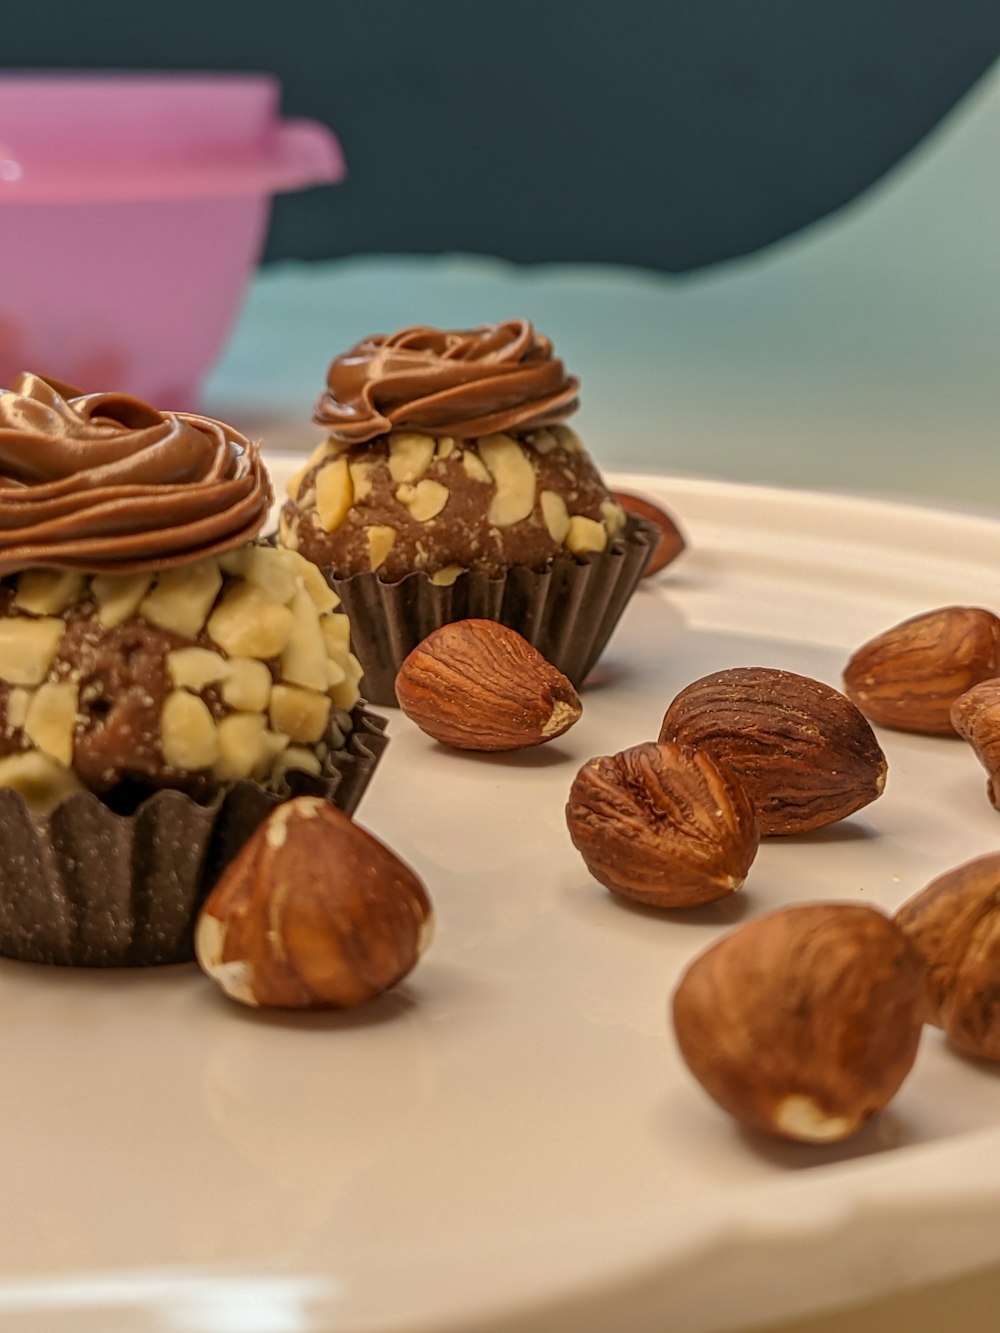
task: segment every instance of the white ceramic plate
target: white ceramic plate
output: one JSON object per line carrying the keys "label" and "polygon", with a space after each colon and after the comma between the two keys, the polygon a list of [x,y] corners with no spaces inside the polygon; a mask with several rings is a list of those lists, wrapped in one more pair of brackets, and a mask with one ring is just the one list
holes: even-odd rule
{"label": "white ceramic plate", "polygon": [[[654,737],[666,703],[689,680],[726,665],[778,665],[837,683],[848,653],[862,641],[908,614],[953,601],[1000,606],[1000,523],[859,500],[653,477],[614,479],[662,499],[689,533],[689,553],[636,595],[585,698],[585,717],[567,736],[545,748],[493,759],[445,752],[394,714],[391,745],[359,816],[422,874],[439,909],[440,933],[428,957],[400,990],[351,1015],[297,1017],[243,1012],[191,968],[118,975],[1,965],[0,1324],[7,1333],[209,1333],[485,1333],[604,1333],[611,1328],[701,1333],[817,1308],[967,1269],[1000,1256],[1000,1078],[951,1054],[933,1031],[894,1106],[850,1146],[820,1150],[770,1144],[743,1135],[703,1094],[681,1066],[665,1021],[666,998],[689,958],[736,922],[797,899],[842,898],[893,907],[943,869],[1000,845],[1000,817],[986,802],[983,774],[963,742],[883,734],[891,771],[885,796],[849,821],[821,834],[764,844],[739,899],[682,916],[626,908],[591,880],[566,836],[562,811],[569,782],[584,759]],[[285,456],[275,462],[278,483],[301,461]]]}

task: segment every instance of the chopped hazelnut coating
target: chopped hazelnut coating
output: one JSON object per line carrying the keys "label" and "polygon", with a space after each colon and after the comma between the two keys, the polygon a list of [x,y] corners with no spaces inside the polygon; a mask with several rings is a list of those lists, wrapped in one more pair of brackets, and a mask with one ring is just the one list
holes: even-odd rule
{"label": "chopped hazelnut coating", "polygon": [[[53,570],[32,570],[0,580],[0,761],[6,761],[12,780],[37,805],[77,785],[104,794],[124,783],[177,788],[198,796],[238,776],[267,781],[291,765],[284,754],[293,744],[321,762],[329,730],[338,746],[359,696],[360,665],[349,649],[350,629],[332,591],[316,585],[316,568],[293,552],[255,544],[222,557],[173,568],[160,576],[108,575],[69,578]],[[301,710],[276,705],[290,694],[308,697],[308,723]],[[45,757],[42,767],[25,764],[36,753]]]}

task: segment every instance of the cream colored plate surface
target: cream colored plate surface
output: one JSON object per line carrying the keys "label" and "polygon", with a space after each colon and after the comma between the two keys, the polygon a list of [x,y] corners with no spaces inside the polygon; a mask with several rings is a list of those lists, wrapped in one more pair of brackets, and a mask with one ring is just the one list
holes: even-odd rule
{"label": "cream colored plate surface", "polygon": [[[664,708],[678,688],[711,669],[752,663],[785,667],[836,683],[850,649],[903,616],[954,600],[1000,607],[1000,523],[850,499],[693,481],[630,477],[615,480],[657,495],[681,517],[691,549],[633,599],[572,732],[546,748],[494,759],[445,752],[394,714],[389,751],[359,817],[418,869],[437,904],[441,929],[431,952],[405,986],[356,1014],[301,1017],[247,1013],[228,1003],[192,968],[109,975],[0,964],[3,1069],[0,1079],[0,1326],[8,1333],[294,1332],[409,1333],[518,1329],[525,1333],[597,1333],[612,1327],[702,1333],[845,1301],[1000,1259],[1000,1078],[950,1054],[934,1032],[926,1035],[917,1067],[891,1109],[853,1145],[824,1151],[772,1145],[743,1136],[704,1096],[681,1067],[664,1019],[667,996],[688,959],[734,923],[793,900],[842,897],[892,907],[944,868],[1000,845],[1000,818],[985,801],[983,774],[962,742],[884,734],[891,774],[884,798],[837,829],[763,846],[739,900],[684,916],[623,908],[590,879],[565,835],[562,810],[570,780],[585,758],[654,737]],[[283,457],[274,466],[280,482],[299,460]]]}

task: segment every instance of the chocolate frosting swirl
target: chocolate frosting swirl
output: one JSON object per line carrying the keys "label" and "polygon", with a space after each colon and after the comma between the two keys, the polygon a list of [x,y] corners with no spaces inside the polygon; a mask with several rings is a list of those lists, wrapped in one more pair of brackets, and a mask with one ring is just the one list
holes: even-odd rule
{"label": "chocolate frosting swirl", "polygon": [[523,319],[468,330],[441,330],[418,326],[368,338],[332,362],[327,377],[328,389],[317,405],[314,420],[336,438],[349,443],[365,442],[396,429],[409,429],[440,437],[471,438],[508,430],[525,431],[557,423],[577,409],[578,379],[567,375],[562,362],[553,356],[551,343]]}
{"label": "chocolate frosting swirl", "polygon": [[160,412],[127,394],[111,393],[83,395],[61,382],[23,373],[0,397],[0,575],[36,565],[101,573],[139,573],[184,564],[243,545],[258,533],[267,517],[273,496],[257,446],[225,424],[195,414]]}

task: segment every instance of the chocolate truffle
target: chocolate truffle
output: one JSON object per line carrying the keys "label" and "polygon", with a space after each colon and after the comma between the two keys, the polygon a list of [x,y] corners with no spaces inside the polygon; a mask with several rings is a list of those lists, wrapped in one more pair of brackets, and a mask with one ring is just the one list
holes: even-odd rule
{"label": "chocolate truffle", "polygon": [[94,966],[155,964],[190,959],[197,908],[229,860],[272,809],[288,796],[309,793],[352,811],[385,744],[380,722],[359,703],[360,665],[351,651],[348,619],[319,569],[299,555],[258,540],[273,494],[256,446],[224,424],[191,414],[162,413],[124,394],[81,394],[57,382],[25,374],[0,396],[0,954],[33,961]]}
{"label": "chocolate truffle", "polygon": [[81,787],[105,795],[126,784],[152,790],[165,786],[203,797],[219,784],[246,777],[265,783],[291,765],[318,774],[326,748],[343,745],[362,670],[349,650],[349,624],[316,567],[297,554],[247,540],[268,513],[270,489],[255,449],[226,425],[185,414],[162,414],[120,394],[65,398],[48,382],[27,376],[0,397],[0,461],[7,481],[0,504],[0,782],[44,803]]}
{"label": "chocolate truffle", "polygon": [[626,519],[576,435],[562,420],[576,409],[578,384],[553,354],[551,344],[524,320],[464,331],[413,328],[364,341],[333,362],[315,420],[330,432],[292,483],[281,517],[281,541],[340,578],[375,570],[388,583],[420,570],[438,584],[449,584],[467,570],[499,578],[512,565],[540,571],[556,557],[605,551],[622,533]]}

